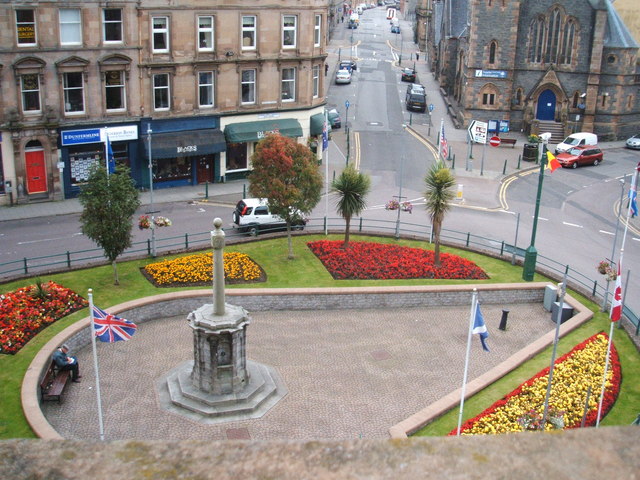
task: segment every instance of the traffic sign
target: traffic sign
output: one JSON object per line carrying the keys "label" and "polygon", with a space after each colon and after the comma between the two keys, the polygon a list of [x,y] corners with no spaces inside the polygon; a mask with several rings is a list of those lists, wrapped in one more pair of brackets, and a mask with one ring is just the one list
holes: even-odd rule
{"label": "traffic sign", "polygon": [[350,108],[350,104],[349,100],[346,100],[345,102],[345,106],[348,110],[349,106]]}
{"label": "traffic sign", "polygon": [[434,104],[429,104],[428,106],[429,112],[432,112],[434,109]]}
{"label": "traffic sign", "polygon": [[497,136],[492,136],[489,142],[491,146],[496,147],[500,145],[501,141],[499,137]]}
{"label": "traffic sign", "polygon": [[468,134],[472,141],[479,143],[486,144],[487,142],[487,135],[488,123],[479,121],[472,120],[468,128]]}

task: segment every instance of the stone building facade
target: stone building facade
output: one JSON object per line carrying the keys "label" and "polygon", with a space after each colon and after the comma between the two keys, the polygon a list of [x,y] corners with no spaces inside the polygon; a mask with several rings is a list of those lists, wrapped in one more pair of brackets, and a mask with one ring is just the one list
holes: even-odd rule
{"label": "stone building facade", "polygon": [[246,0],[227,2],[192,0],[177,3],[155,0],[104,2],[93,0],[63,2],[40,0],[0,4],[0,141],[2,186],[0,204],[69,198],[77,195],[91,165],[112,159],[128,166],[139,188],[150,186],[149,163],[153,164],[154,189],[224,180],[246,176],[255,144],[270,132],[279,132],[306,143],[321,133],[324,104],[324,68],[329,20],[329,0],[282,0],[264,5]]}
{"label": "stone building facade", "polygon": [[536,133],[553,130],[559,136],[575,131],[593,131],[605,140],[627,137],[640,130],[640,77],[638,67],[638,45],[624,25],[609,0],[540,0],[535,2],[494,0],[445,0],[434,3],[433,69],[448,99],[450,112],[461,125],[467,125],[470,120],[482,120],[500,128],[500,122],[512,130]]}

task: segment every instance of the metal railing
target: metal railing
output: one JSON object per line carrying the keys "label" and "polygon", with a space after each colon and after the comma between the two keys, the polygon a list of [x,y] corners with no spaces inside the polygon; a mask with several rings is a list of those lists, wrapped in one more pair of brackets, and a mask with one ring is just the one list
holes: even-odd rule
{"label": "metal railing", "polygon": [[[102,248],[70,251],[44,256],[31,257],[0,263],[0,281],[7,281],[17,278],[45,273],[58,272],[106,263]],[[524,257],[524,250],[509,244],[502,240],[484,237],[468,232],[444,229],[440,232],[442,245],[464,248],[521,264]],[[560,279],[567,269],[568,286],[595,301],[602,302],[607,295],[605,306],[613,296],[605,284],[563,264],[542,255],[537,256],[537,271],[552,278]],[[360,218],[351,221],[351,233],[356,234],[368,234],[420,239],[432,242],[432,226],[416,223],[369,219]],[[166,255],[186,251],[203,249],[210,245],[210,231],[205,231],[155,239],[157,254]],[[344,219],[337,217],[312,218],[306,227],[307,232],[322,233],[326,230],[332,233],[343,233],[345,228]],[[152,248],[150,239],[133,243],[119,258],[128,259],[151,256]],[[227,230],[226,235],[227,243],[231,244],[251,239],[249,235],[233,230]],[[635,335],[640,334],[640,320],[633,310],[625,306],[622,313],[635,327]],[[260,235],[276,233],[282,234],[282,229],[270,229],[265,227],[260,229]]]}

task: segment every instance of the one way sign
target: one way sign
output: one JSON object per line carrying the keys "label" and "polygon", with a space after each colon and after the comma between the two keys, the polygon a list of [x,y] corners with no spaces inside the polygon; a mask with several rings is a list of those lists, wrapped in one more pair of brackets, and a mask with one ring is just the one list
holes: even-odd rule
{"label": "one way sign", "polygon": [[488,123],[479,121],[472,120],[468,128],[468,133],[471,140],[477,143],[487,144],[487,135]]}

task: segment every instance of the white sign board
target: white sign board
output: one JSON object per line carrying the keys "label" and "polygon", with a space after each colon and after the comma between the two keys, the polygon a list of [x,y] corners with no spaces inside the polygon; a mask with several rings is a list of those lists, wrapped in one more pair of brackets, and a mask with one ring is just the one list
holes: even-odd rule
{"label": "white sign board", "polygon": [[487,143],[487,137],[488,123],[479,121],[472,120],[468,128],[468,131],[470,139],[475,142],[485,144]]}

